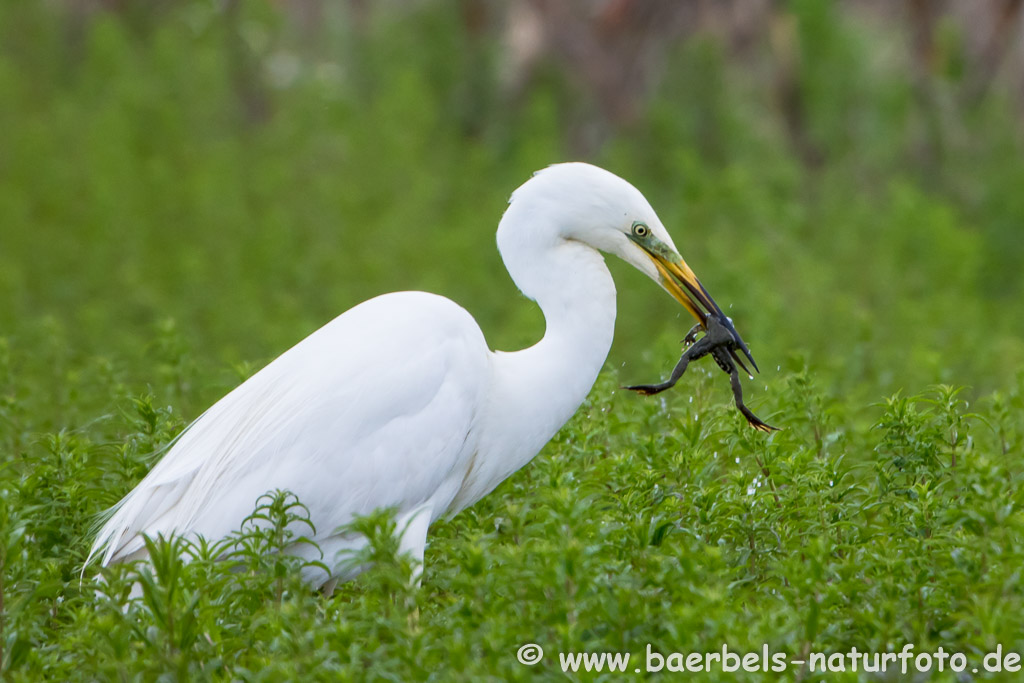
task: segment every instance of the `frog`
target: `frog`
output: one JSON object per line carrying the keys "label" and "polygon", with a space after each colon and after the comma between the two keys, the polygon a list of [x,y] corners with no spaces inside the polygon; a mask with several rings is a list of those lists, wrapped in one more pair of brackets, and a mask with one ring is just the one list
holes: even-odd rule
{"label": "frog", "polygon": [[707,315],[704,321],[697,324],[683,338],[682,343],[686,347],[668,379],[658,384],[642,384],[623,387],[644,395],[654,395],[673,387],[684,374],[690,362],[711,355],[720,369],[730,376],[732,390],[736,406],[751,427],[761,432],[770,433],[780,429],[766,423],[754,414],[744,403],[740,378],[738,368],[742,368],[748,375],[752,376],[736,352],[741,351],[750,361],[756,370],[757,366],[745,343],[736,331],[732,320],[724,315],[717,313]]}

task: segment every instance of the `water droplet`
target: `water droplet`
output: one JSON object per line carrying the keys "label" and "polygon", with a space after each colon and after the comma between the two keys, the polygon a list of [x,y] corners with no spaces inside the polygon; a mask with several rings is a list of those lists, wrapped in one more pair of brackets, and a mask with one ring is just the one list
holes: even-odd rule
{"label": "water droplet", "polygon": [[830,487],[834,486],[834,483],[832,479],[831,481],[830,479],[829,484]]}
{"label": "water droplet", "polygon": [[692,394],[689,398],[689,403],[693,404],[693,397]]}
{"label": "water droplet", "polygon": [[751,374],[748,374],[748,378],[749,380],[753,380],[754,378],[755,377]]}
{"label": "water droplet", "polygon": [[735,463],[738,464],[740,463],[740,458],[738,457],[735,458]]}

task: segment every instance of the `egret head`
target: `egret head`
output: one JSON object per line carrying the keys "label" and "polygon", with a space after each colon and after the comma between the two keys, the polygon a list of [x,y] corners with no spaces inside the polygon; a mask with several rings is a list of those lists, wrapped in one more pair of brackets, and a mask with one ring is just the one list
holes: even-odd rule
{"label": "egret head", "polygon": [[698,322],[704,325],[709,315],[715,316],[734,334],[742,351],[754,362],[734,327],[680,255],[665,227],[641,192],[628,182],[610,172],[589,164],[574,162],[553,165],[538,172],[514,193],[498,235],[499,247],[505,256],[517,240],[548,241],[553,245],[560,240],[576,241],[622,258],[656,282],[688,310]]}

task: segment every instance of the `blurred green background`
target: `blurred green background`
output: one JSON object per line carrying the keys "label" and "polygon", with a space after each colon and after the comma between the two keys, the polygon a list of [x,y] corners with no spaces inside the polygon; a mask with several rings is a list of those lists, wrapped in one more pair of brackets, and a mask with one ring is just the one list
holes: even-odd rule
{"label": "blurred green background", "polygon": [[[254,369],[339,313],[373,295],[399,289],[428,289],[454,298],[476,316],[494,348],[510,349],[534,342],[544,330],[539,310],[516,293],[494,246],[494,231],[509,194],[536,169],[578,158],[607,167],[642,189],[705,284],[736,320],[766,373],[785,363],[808,366],[827,390],[875,400],[898,389],[917,391],[936,381],[968,385],[974,394],[999,388],[1024,359],[1021,265],[1024,248],[1020,2],[861,2],[492,2],[162,1],[0,3],[0,328],[9,370],[27,381],[40,405],[55,406],[96,373],[113,374],[131,391],[167,392],[188,418]],[[613,262],[620,292],[617,336],[610,360],[624,381],[649,381],[670,368],[689,321],[676,304],[637,273]],[[33,429],[59,428],[68,417],[55,410],[30,411]],[[180,377],[185,366],[201,381],[161,385],[161,377]]]}
{"label": "blurred green background", "polygon": [[[567,680],[554,665],[554,651],[712,650],[717,643],[758,652],[762,641],[787,652],[947,647],[979,658],[996,647],[1023,652],[1021,571],[1024,561],[1024,315],[1021,264],[1024,259],[1024,0],[457,0],[202,0],[0,0],[0,678],[15,680],[426,680]],[[671,298],[627,265],[610,261],[619,289],[619,322],[607,370],[579,412],[536,460],[467,511],[432,527],[422,590],[409,591],[407,567],[382,551],[377,569],[328,598],[312,594],[257,545],[250,573],[235,573],[200,560],[183,567],[173,546],[156,554],[157,578],[141,603],[97,599],[97,590],[126,593],[136,569],[82,570],[96,517],[139,481],[163,447],[195,416],[260,366],[341,312],[383,291],[417,288],[448,295],[474,314],[494,349],[520,349],[543,334],[541,312],[514,289],[495,248],[494,233],[509,194],[540,167],[575,158],[597,163],[632,181],[650,199],[687,260],[748,340],[764,372],[745,386],[751,407],[782,430],[765,439],[733,410],[725,379],[707,361],[662,399],[645,400],[615,387],[662,378],[675,363],[689,317]],[[519,666],[513,652],[532,639],[550,651],[543,669]]]}

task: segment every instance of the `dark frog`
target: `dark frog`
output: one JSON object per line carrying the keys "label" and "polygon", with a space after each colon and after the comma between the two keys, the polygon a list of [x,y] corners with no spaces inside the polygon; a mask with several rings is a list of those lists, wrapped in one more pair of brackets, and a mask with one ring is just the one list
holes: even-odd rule
{"label": "dark frog", "polygon": [[[624,387],[646,395],[653,395],[670,388],[675,385],[685,372],[690,362],[710,354],[722,370],[730,375],[732,388],[736,405],[751,426],[760,431],[769,432],[779,429],[764,422],[745,406],[742,397],[742,388],[737,366],[749,373],[736,351],[742,351],[757,370],[752,356],[728,317],[717,312],[707,315],[704,323],[699,323],[690,330],[683,340],[688,347],[682,354],[669,379],[659,384],[639,385]],[[697,335],[704,331],[705,335],[698,340]]]}

